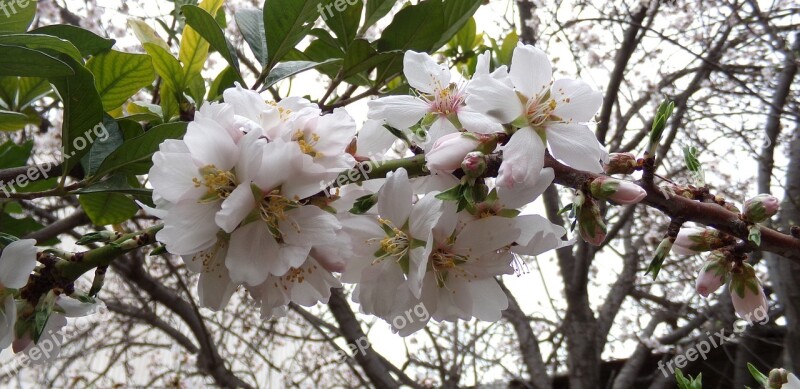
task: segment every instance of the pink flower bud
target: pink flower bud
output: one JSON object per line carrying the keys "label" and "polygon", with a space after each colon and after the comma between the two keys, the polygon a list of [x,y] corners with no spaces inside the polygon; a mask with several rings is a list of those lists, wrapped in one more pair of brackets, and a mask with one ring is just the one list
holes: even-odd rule
{"label": "pink flower bud", "polygon": [[26,349],[32,343],[32,339],[29,330],[20,338],[15,339],[12,344],[12,349],[14,353],[19,353]]}
{"label": "pink flower bud", "polygon": [[459,168],[466,155],[476,149],[480,144],[479,140],[471,134],[461,133],[452,133],[439,138],[434,144],[431,150],[426,153],[427,166],[430,171],[435,172],[451,172]]}
{"label": "pink flower bud", "polygon": [[681,255],[693,255],[705,251],[709,251],[722,246],[723,242],[718,230],[699,227],[687,227],[681,229],[675,241],[675,245],[673,251]]}
{"label": "pink flower bud", "polygon": [[486,172],[488,165],[487,166],[486,156],[481,152],[471,152],[467,154],[462,162],[461,167],[465,174],[469,177],[479,177]]}
{"label": "pink flower bud", "polygon": [[590,189],[593,196],[598,199],[610,200],[618,204],[635,204],[641,201],[647,196],[647,192],[642,188],[634,183],[627,181],[614,179],[609,177],[601,176],[594,180],[590,185]]}
{"label": "pink flower bud", "polygon": [[732,271],[733,277],[730,284],[730,292],[733,305],[738,316],[751,324],[754,322],[764,323],[768,316],[768,303],[762,287],[757,277],[753,268],[748,264],[742,264],[736,266]]}
{"label": "pink flower bud", "polygon": [[604,165],[605,174],[631,174],[635,171],[638,164],[635,155],[631,153],[611,153],[609,156],[609,163]]}
{"label": "pink flower bud", "polygon": [[731,267],[730,263],[724,254],[718,251],[712,252],[707,261],[700,270],[696,280],[696,289],[697,293],[706,298],[712,293],[719,289],[719,287],[725,283],[728,277]]}
{"label": "pink flower bud", "polygon": [[744,202],[744,212],[743,216],[745,220],[754,223],[759,223],[765,221],[778,213],[780,206],[779,200],[773,196],[768,194],[760,194]]}

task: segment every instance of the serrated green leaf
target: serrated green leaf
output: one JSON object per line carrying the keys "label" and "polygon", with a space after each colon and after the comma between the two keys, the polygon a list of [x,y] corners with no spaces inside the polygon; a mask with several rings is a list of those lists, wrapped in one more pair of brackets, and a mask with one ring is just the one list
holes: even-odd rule
{"label": "serrated green leaf", "polygon": [[0,110],[0,132],[5,131],[15,131],[23,129],[25,125],[30,124],[36,123],[36,121],[32,121],[27,115],[17,112],[8,111]]}
{"label": "serrated green leaf", "polygon": [[354,202],[354,206],[351,208],[349,212],[355,214],[363,214],[367,212],[377,204],[378,198],[377,194],[372,194],[360,197]]}
{"label": "serrated green leaf", "polygon": [[239,62],[232,44],[226,39],[220,26],[214,19],[212,15],[199,7],[190,5],[186,5],[181,8],[185,17],[187,24],[191,27],[216,50],[221,54],[235,72],[238,81],[244,85],[244,81],[239,72]]}
{"label": "serrated green leaf", "polygon": [[0,58],[0,76],[46,77],[58,77],[69,76],[75,74],[75,70],[65,61],[40,51],[18,46],[0,44],[0,50],[3,54]]}
{"label": "serrated green leaf", "polygon": [[169,45],[160,37],[156,31],[145,22],[141,20],[132,18],[128,20],[128,25],[142,45],[146,43],[154,44],[169,52]]}
{"label": "serrated green leaf", "polygon": [[181,122],[163,124],[152,128],[142,135],[125,142],[117,149],[106,158],[98,169],[96,175],[102,176],[114,171],[120,174],[143,174],[147,172],[151,163],[152,155],[157,151],[160,144],[167,139],[180,139],[185,134],[187,127],[187,123]]}
{"label": "serrated green leaf", "polygon": [[366,12],[365,21],[361,31],[362,34],[368,28],[375,24],[379,20],[389,13],[397,2],[394,0],[364,0],[366,3]]}
{"label": "serrated green leaf", "polygon": [[28,28],[35,17],[37,6],[37,0],[21,1],[0,0],[3,4],[2,13],[0,13],[0,31],[9,32],[25,32]]}
{"label": "serrated green leaf", "polygon": [[22,110],[28,107],[32,103],[38,100],[52,91],[51,86],[47,79],[35,77],[21,77],[18,82],[18,92],[16,104],[16,109]]}
{"label": "serrated green leaf", "polygon": [[[186,26],[181,37],[180,49],[178,58],[183,65],[184,73],[185,77],[190,77],[201,72],[208,56],[210,46],[209,42],[202,38],[198,31],[190,26]],[[210,14],[215,15],[222,5],[223,0],[205,0],[199,5],[201,9],[206,11]]]}
{"label": "serrated green leaf", "polygon": [[769,382],[769,378],[758,370],[755,366],[748,362],[747,365],[748,370],[755,380],[761,385],[765,387],[767,387],[767,386]]}
{"label": "serrated green leaf", "polygon": [[214,80],[211,85],[208,92],[207,100],[211,101],[216,99],[221,96],[226,89],[230,88],[235,86],[235,82],[239,81],[239,77],[234,70],[230,67],[226,67]]}
{"label": "serrated green leaf", "polygon": [[240,9],[233,15],[240,32],[256,58],[263,67],[268,63],[268,52],[264,24],[263,11],[256,9]]}
{"label": "serrated green leaf", "polygon": [[269,71],[281,61],[286,54],[296,46],[308,33],[313,27],[313,23],[319,16],[317,5],[320,4],[321,0],[270,0],[265,3],[263,17],[268,53],[268,62],[264,70]]}
{"label": "serrated green leaf", "polygon": [[[104,113],[102,101],[95,88],[94,77],[90,71],[70,58],[62,55],[62,61],[70,61],[70,65],[75,69],[75,75],[66,77],[58,77],[50,78],[50,81],[58,92],[64,107],[62,131],[62,144],[64,160],[64,175],[72,169],[89,150],[89,141],[85,138],[96,126],[102,122]],[[78,137],[84,140],[81,142],[77,141]]]}
{"label": "serrated green leaf", "polygon": [[183,70],[179,61],[168,51],[156,44],[152,43],[143,43],[144,50],[152,57],[152,63],[154,68],[165,84],[169,86],[174,91],[183,91],[185,86],[185,78]]}
{"label": "serrated green leaf", "polygon": [[262,91],[282,80],[295,75],[311,69],[317,68],[317,67],[341,61],[341,59],[333,58],[323,62],[299,61],[293,61],[283,62],[274,67],[270,72],[266,79],[262,88]]}
{"label": "serrated green leaf", "polygon": [[96,128],[95,132],[91,134],[94,138],[88,153],[83,158],[82,162],[86,176],[93,176],[107,156],[123,144],[123,136],[116,121],[107,114],[103,116],[102,126]]}
{"label": "serrated green leaf", "polygon": [[152,84],[155,79],[155,72],[150,55],[126,53],[112,50],[93,57],[85,64],[94,76],[96,88],[101,97],[105,111],[110,111],[122,105],[132,96],[142,89]]}
{"label": "serrated green leaf", "polygon": [[134,201],[125,195],[114,193],[94,193],[90,194],[84,194],[79,196],[79,201],[84,211],[86,212],[93,224],[100,226],[122,223],[135,215],[139,208]]}
{"label": "serrated green leaf", "polygon": [[115,40],[101,37],[90,31],[76,26],[62,24],[44,26],[30,31],[32,33],[49,35],[61,38],[71,42],[80,52],[83,57],[86,57],[99,54],[110,49],[115,44]]}
{"label": "serrated green leaf", "polygon": [[78,49],[69,41],[54,36],[39,34],[27,33],[29,34],[20,34],[0,35],[0,44],[4,44],[25,47],[32,49],[41,51],[46,50],[50,50],[66,54],[78,62],[82,62],[82,56]]}
{"label": "serrated green leaf", "polygon": [[[362,2],[358,1],[353,4],[339,0],[324,0],[322,4],[323,8],[322,19],[326,24],[336,35],[337,40],[340,44],[343,50],[347,51],[355,38],[358,30],[363,8]],[[336,7],[343,4],[344,8]]]}

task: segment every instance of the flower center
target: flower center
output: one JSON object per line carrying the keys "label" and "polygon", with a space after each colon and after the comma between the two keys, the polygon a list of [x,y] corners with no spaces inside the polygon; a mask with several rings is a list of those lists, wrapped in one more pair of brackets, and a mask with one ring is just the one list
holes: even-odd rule
{"label": "flower center", "polygon": [[433,272],[438,286],[442,288],[447,287],[445,282],[451,274],[455,277],[462,276],[466,278],[476,278],[476,276],[469,274],[465,269],[458,267],[466,262],[470,259],[466,256],[450,252],[448,246],[436,249],[430,256],[430,266],[429,271]]}
{"label": "flower center", "polygon": [[530,99],[527,103],[526,108],[526,116],[529,124],[534,128],[542,126],[549,121],[553,121],[552,113],[558,105],[555,100],[549,97],[549,92],[543,96]]}
{"label": "flower center", "polygon": [[290,119],[293,112],[291,109],[285,108],[278,105],[277,102],[273,101],[265,101],[267,104],[272,106],[278,111],[281,121],[285,122]]}
{"label": "flower center", "polygon": [[300,148],[302,153],[306,154],[314,158],[323,156],[323,154],[317,151],[315,148],[316,145],[320,139],[319,135],[315,133],[311,133],[308,139],[305,134],[302,130],[298,130],[294,135],[293,140],[298,144]]}
{"label": "flower center", "polygon": [[460,109],[465,99],[464,86],[452,82],[448,87],[437,89],[432,97],[423,97],[430,105],[430,111],[442,115],[448,115],[457,113]]}
{"label": "flower center", "polygon": [[193,178],[194,185],[198,188],[205,186],[207,189],[207,193],[202,200],[210,201],[227,198],[236,187],[236,178],[234,173],[230,171],[224,171],[217,168],[212,164],[204,167],[199,170],[203,180],[197,178]]}
{"label": "flower center", "polygon": [[406,233],[393,225],[389,220],[378,218],[382,228],[385,232],[387,236],[380,240],[380,249],[375,253],[376,259],[373,264],[377,263],[388,257],[397,257],[398,261],[403,259],[410,249],[411,241]]}
{"label": "flower center", "polygon": [[261,219],[266,222],[270,230],[273,234],[276,240],[280,241],[283,234],[282,233],[279,228],[279,223],[287,219],[286,211],[296,208],[297,204],[282,195],[278,194],[278,190],[273,192],[264,197],[259,204],[259,208]]}

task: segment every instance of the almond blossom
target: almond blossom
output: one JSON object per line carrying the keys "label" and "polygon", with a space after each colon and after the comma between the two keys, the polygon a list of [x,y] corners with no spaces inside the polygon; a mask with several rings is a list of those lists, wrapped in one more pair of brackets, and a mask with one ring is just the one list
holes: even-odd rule
{"label": "almond blossom", "polygon": [[36,257],[37,249],[35,245],[36,241],[32,239],[25,239],[11,242],[3,248],[1,243],[0,262],[0,298],[2,302],[0,309],[0,350],[7,348],[14,338],[14,330],[17,317],[17,308],[14,296],[15,289],[20,289],[27,283],[28,279],[36,264]]}
{"label": "almond blossom", "polygon": [[428,131],[428,138],[425,147],[428,151],[435,141],[447,134],[453,133],[462,128],[478,133],[502,132],[502,127],[485,116],[464,105],[467,95],[465,82],[453,82],[451,72],[446,66],[438,64],[429,54],[406,51],[404,57],[404,74],[410,86],[418,92],[420,96],[393,96],[383,97],[369,102],[369,118],[385,120],[391,126],[401,129],[407,129],[425,118],[423,122]]}
{"label": "almond blossom", "polygon": [[514,51],[510,71],[489,73],[488,54],[480,55],[478,68],[468,87],[467,105],[501,123],[509,125],[516,129],[503,151],[504,159],[498,177],[498,185],[510,187],[516,184],[532,180],[542,168],[546,144],[554,157],[575,168],[599,173],[603,171],[602,162],[606,161],[608,154],[585,123],[591,119],[602,103],[602,95],[583,81],[566,79],[552,80],[552,67],[545,53],[529,45],[519,45]]}
{"label": "almond blossom", "polygon": [[350,218],[344,227],[351,238],[353,254],[343,275],[343,281],[357,283],[352,299],[361,304],[362,311],[384,317],[390,315],[396,306],[400,306],[410,296],[418,298],[421,292],[423,280],[428,263],[428,258],[433,249],[432,230],[442,213],[443,202],[435,198],[434,194],[429,194],[414,203],[414,194],[406,170],[401,168],[389,177],[378,193],[377,214]]}

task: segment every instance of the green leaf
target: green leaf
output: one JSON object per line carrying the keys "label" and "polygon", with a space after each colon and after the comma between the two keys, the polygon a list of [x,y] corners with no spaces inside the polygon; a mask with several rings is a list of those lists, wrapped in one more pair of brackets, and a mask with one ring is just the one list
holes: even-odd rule
{"label": "green leaf", "polygon": [[90,194],[84,194],[79,196],[79,203],[94,225],[101,226],[121,223],[133,217],[137,213],[139,208],[134,201],[125,195],[114,193],[92,193]]}
{"label": "green leaf", "polygon": [[378,198],[377,194],[373,194],[369,195],[363,196],[355,200],[354,205],[349,212],[355,214],[363,214],[369,211],[373,207],[377,204]]}
{"label": "green leaf", "polygon": [[5,0],[0,0],[3,6],[0,13],[0,31],[13,32],[25,32],[28,28],[36,15],[37,4],[37,0],[21,0],[17,1]]}
{"label": "green leaf", "polygon": [[308,33],[313,27],[314,22],[319,16],[317,5],[320,4],[321,0],[267,0],[264,7],[263,17],[268,53],[268,61],[265,71],[269,71],[282,60],[284,56],[298,44]]}
{"label": "green leaf", "polygon": [[462,192],[464,192],[464,189],[462,185],[458,185],[434,196],[438,199],[446,201],[455,201],[459,200],[463,197]]}
{"label": "green leaf", "polygon": [[18,82],[18,93],[16,107],[21,110],[26,108],[33,102],[37,101],[42,97],[52,91],[51,85],[47,79],[34,77],[21,77]]}
{"label": "green leaf", "polygon": [[483,0],[444,0],[443,5],[443,12],[445,20],[444,25],[447,27],[442,34],[437,42],[433,46],[434,50],[443,46],[454,36],[459,32],[472,17],[479,7],[483,2]]}
{"label": "green leaf", "polygon": [[[202,71],[208,55],[210,46],[209,42],[202,38],[198,31],[190,26],[184,28],[181,39],[180,50],[178,58],[183,65],[186,76],[198,74]],[[210,14],[215,15],[222,5],[223,0],[204,0],[200,6],[200,8],[206,11]]]}
{"label": "green leaf", "polygon": [[769,378],[758,370],[755,366],[748,362],[747,365],[748,370],[755,380],[761,385],[765,387],[767,387],[769,383]]}
{"label": "green leaf", "polygon": [[157,151],[160,144],[167,139],[179,139],[186,133],[187,123],[181,122],[163,124],[152,128],[142,135],[125,142],[118,149],[113,152],[106,158],[98,169],[96,175],[101,176],[113,171],[120,173],[131,174],[145,174],[149,169],[151,164],[152,155]]}
{"label": "green leaf", "polygon": [[474,47],[476,41],[477,31],[477,26],[474,18],[470,18],[467,22],[455,36],[453,40],[460,49],[462,53],[466,53],[472,51]]}
{"label": "green leaf", "polygon": [[54,36],[70,41],[80,52],[83,57],[95,55],[108,50],[115,44],[115,40],[101,37],[90,31],[76,26],[70,25],[62,24],[60,25],[49,25],[32,30],[30,33],[42,34]]}
{"label": "green leaf", "polygon": [[131,185],[131,180],[136,180],[135,176],[131,176],[127,177],[122,175],[114,175],[108,179],[79,190],[73,193],[81,194],[98,193],[112,193],[127,194],[137,196],[144,196],[151,197],[153,191],[150,189],[142,188],[141,184],[135,185]]}
{"label": "green leaf", "polygon": [[349,49],[346,53],[342,67],[342,78],[346,79],[362,72],[369,71],[373,69],[380,64],[389,60],[400,52],[389,52],[379,53],[367,40],[361,39],[357,39],[351,45]]}
{"label": "green leaf", "polygon": [[0,131],[15,131],[23,129],[25,125],[30,124],[36,123],[36,121],[32,121],[27,115],[21,113],[9,111],[0,110]]}
{"label": "green leaf", "polygon": [[73,68],[64,61],[48,54],[35,50],[24,47],[0,44],[0,51],[3,54],[0,58],[0,76],[20,76],[43,77],[58,77],[67,76],[75,74]]}
{"label": "green leaf", "polygon": [[[63,169],[65,176],[90,149],[86,146],[91,143],[86,138],[96,126],[102,122],[104,112],[101,98],[95,88],[94,77],[90,71],[70,58],[62,56],[62,60],[71,61],[70,65],[75,69],[75,75],[66,77],[54,77],[49,79],[58,92],[64,107],[62,131],[62,143],[65,168]],[[80,137],[84,141],[77,141]]]}
{"label": "green leaf", "polygon": [[33,141],[24,142],[22,145],[18,145],[12,141],[7,141],[4,143],[0,144],[0,168],[10,168],[24,166],[26,165],[31,153],[33,146]]}
{"label": "green leaf", "polygon": [[341,61],[341,59],[333,58],[323,62],[301,61],[292,61],[280,63],[272,69],[266,79],[261,91],[265,90],[271,86],[284,79],[311,69],[313,69],[319,66]]}
{"label": "green leaf", "polygon": [[20,34],[0,35],[0,44],[5,44],[25,47],[36,50],[51,50],[69,55],[70,57],[79,62],[83,60],[80,52],[71,42],[57,37],[46,35],[27,33],[29,34]]}
{"label": "green leaf", "polygon": [[183,91],[185,84],[185,77],[180,62],[168,51],[156,44],[152,43],[144,43],[143,46],[146,52],[152,57],[152,61],[154,68],[165,84],[169,85],[173,91]]}
{"label": "green leaf", "polygon": [[514,50],[517,46],[519,41],[519,37],[516,31],[512,30],[504,39],[497,53],[498,62],[503,65],[510,66]]}
{"label": "green leaf", "polygon": [[656,149],[660,142],[667,122],[673,111],[675,106],[674,102],[667,99],[660,104],[652,125],[649,141],[648,153],[653,157],[655,156]]}
{"label": "green leaf", "polygon": [[182,92],[177,92],[168,83],[163,83],[160,92],[161,103],[160,101],[164,121],[168,122],[180,116],[180,101],[183,100],[182,96]]}
{"label": "green leaf", "polygon": [[103,105],[105,111],[110,111],[121,106],[132,96],[142,89],[152,84],[155,78],[153,64],[150,55],[125,53],[112,50],[93,57],[87,62],[86,66],[94,76],[96,88],[101,97]]}
{"label": "green leaf", "polygon": [[447,27],[444,23],[445,16],[441,0],[429,0],[404,8],[397,13],[392,21],[383,32],[377,44],[379,52],[399,51],[391,59],[379,67],[376,82],[381,83],[402,71],[403,52],[410,50],[421,52],[430,52],[442,36]]}
{"label": "green leaf", "polygon": [[[363,7],[361,0],[356,1],[355,4],[340,0],[325,0],[323,3],[324,10],[322,17],[326,24],[336,35],[338,42],[346,52],[357,35]],[[332,11],[329,14],[328,10]]]}
{"label": "green leaf", "polygon": [[749,228],[748,240],[752,243],[758,247],[762,246],[761,245],[761,230],[759,226],[755,225],[751,225]]}
{"label": "green leaf", "polygon": [[145,22],[141,20],[132,18],[128,20],[128,24],[141,44],[150,43],[154,44],[162,48],[169,53],[170,48],[167,43],[160,37],[156,31]]}
{"label": "green leaf", "polygon": [[216,50],[219,52],[235,71],[239,82],[245,84],[239,72],[239,62],[232,44],[226,39],[221,28],[214,19],[212,15],[199,7],[190,5],[185,5],[182,9],[187,24],[191,27]]}
{"label": "green leaf", "polygon": [[215,78],[210,87],[208,93],[207,100],[210,101],[214,100],[223,95],[224,90],[235,86],[235,82],[239,81],[239,77],[235,70],[228,66]]}
{"label": "green leaf", "polygon": [[[44,226],[30,217],[19,218],[19,219],[5,213],[0,213],[0,224],[3,228],[3,233],[21,237],[44,228]],[[41,245],[51,245],[56,244],[60,241],[57,239],[49,239],[51,240],[37,242]],[[4,195],[1,189],[0,191],[0,196]]]}
{"label": "green leaf", "polygon": [[365,21],[361,31],[363,33],[368,28],[375,24],[379,20],[389,13],[397,2],[394,0],[364,0],[366,3],[366,12]]}
{"label": "green leaf", "polygon": [[267,45],[264,24],[263,11],[256,9],[240,9],[234,15],[235,21],[244,39],[247,43],[256,58],[263,67],[267,64],[268,56]]}
{"label": "green leaf", "polygon": [[103,131],[99,135],[96,133],[91,134],[96,136],[89,151],[84,157],[82,161],[86,175],[90,176],[94,175],[97,170],[108,155],[109,155],[123,144],[123,136],[117,123],[113,118],[106,114],[103,118],[102,127],[98,127]]}
{"label": "green leaf", "polygon": [[0,106],[7,109],[15,109],[17,104],[16,104],[20,77],[0,77]]}

